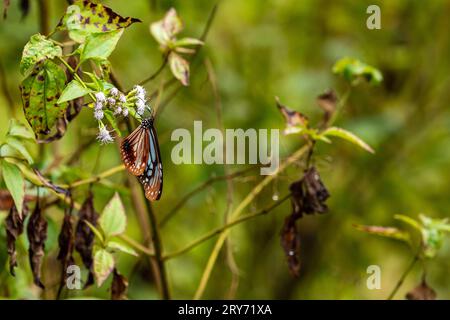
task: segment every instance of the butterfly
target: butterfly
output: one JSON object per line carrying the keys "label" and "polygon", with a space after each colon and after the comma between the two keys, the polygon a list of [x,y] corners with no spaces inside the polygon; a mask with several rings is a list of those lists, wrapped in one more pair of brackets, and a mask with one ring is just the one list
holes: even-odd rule
{"label": "butterfly", "polygon": [[122,141],[120,148],[122,159],[128,171],[132,174],[138,177],[139,181],[143,184],[146,198],[152,201],[158,200],[162,194],[163,180],[163,171],[161,157],[156,132],[153,124],[154,120],[152,116],[143,120],[139,127],[134,130],[131,134]]}

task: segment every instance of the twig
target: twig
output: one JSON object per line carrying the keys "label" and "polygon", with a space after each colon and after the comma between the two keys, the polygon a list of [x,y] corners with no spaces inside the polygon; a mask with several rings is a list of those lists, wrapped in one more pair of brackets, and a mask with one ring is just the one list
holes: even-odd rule
{"label": "twig", "polygon": [[[233,212],[230,216],[231,219],[234,219],[241,214],[241,213],[254,199],[277,175],[299,159],[308,151],[309,147],[308,145],[305,145],[299,149],[284,162],[280,165],[278,169],[273,175],[269,175],[251,190],[251,191],[238,206]],[[218,256],[219,253],[228,235],[228,230],[224,230],[219,237],[208,260],[208,261],[201,278],[200,283],[194,296],[194,299],[200,299],[203,294]]]}
{"label": "twig", "polygon": [[119,165],[117,166],[112,168],[101,173],[97,175],[86,179],[80,180],[70,184],[63,184],[59,186],[62,188],[66,188],[64,189],[70,188],[74,188],[78,187],[82,185],[89,184],[96,182],[122,171],[125,169],[125,165]]}
{"label": "twig", "polygon": [[144,85],[153,80],[163,71],[168,62],[168,54],[165,54],[163,57],[163,61],[159,68],[151,75],[147,78],[143,80],[139,83],[140,86]]}
{"label": "twig", "polygon": [[119,238],[135,249],[149,256],[153,256],[152,257],[155,255],[153,251],[150,249],[142,245],[138,242],[127,236],[123,234],[118,236]]}
{"label": "twig", "polygon": [[409,265],[400,278],[396,284],[396,285],[388,297],[387,300],[392,300],[395,295],[403,283],[405,279],[410,272],[412,270],[416,263],[419,259],[419,254],[416,254],[415,256]]}
{"label": "twig", "polygon": [[246,173],[258,167],[251,167],[227,175],[217,176],[212,177],[205,181],[200,185],[182,197],[180,201],[162,218],[160,222],[160,226],[163,227],[193,196],[202,191],[212,184],[216,182],[235,178],[241,176]]}
{"label": "twig", "polygon": [[164,260],[168,260],[183,254],[191,250],[206,241],[228,229],[234,226],[244,222],[251,219],[267,214],[290,198],[290,193],[270,206],[256,213],[245,215],[241,217],[231,221],[222,226],[212,230],[196,240],[193,241],[185,247],[181,249],[174,252],[168,254],[164,256]]}

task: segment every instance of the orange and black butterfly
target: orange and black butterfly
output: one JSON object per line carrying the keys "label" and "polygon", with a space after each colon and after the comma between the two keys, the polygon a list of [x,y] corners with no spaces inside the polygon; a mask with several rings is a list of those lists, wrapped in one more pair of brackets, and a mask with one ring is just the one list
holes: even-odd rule
{"label": "orange and black butterfly", "polygon": [[138,177],[139,181],[143,184],[146,198],[152,201],[158,200],[162,194],[163,180],[163,171],[161,157],[156,132],[153,123],[153,116],[143,120],[140,126],[133,131],[129,136],[122,141],[121,146],[121,156],[127,170],[132,174]]}

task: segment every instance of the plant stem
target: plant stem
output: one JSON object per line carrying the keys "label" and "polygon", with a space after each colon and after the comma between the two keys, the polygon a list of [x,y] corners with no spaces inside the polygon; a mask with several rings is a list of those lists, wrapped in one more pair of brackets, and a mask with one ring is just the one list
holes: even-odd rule
{"label": "plant stem", "polygon": [[135,249],[149,256],[152,256],[152,258],[155,254],[152,250],[142,245],[138,242],[129,237],[124,234],[120,235],[117,237],[119,238]]}
{"label": "plant stem", "polygon": [[40,30],[41,34],[46,35],[50,34],[49,19],[49,5],[48,0],[40,0],[38,1],[39,9],[39,16]]}
{"label": "plant stem", "polygon": [[410,272],[412,270],[416,263],[419,259],[419,255],[417,253],[409,265],[400,278],[396,284],[396,285],[388,297],[387,300],[392,300],[395,295],[403,283],[405,279]]}
{"label": "plant stem", "polygon": [[168,54],[165,54],[163,58],[163,61],[159,68],[151,75],[147,78],[143,80],[139,83],[140,86],[144,85],[149,82],[155,79],[164,69],[168,62]]}
{"label": "plant stem", "polygon": [[270,206],[256,213],[245,215],[241,217],[231,221],[222,226],[212,230],[196,240],[193,241],[185,247],[181,249],[174,252],[168,254],[164,256],[164,260],[168,260],[183,254],[187,252],[206,241],[228,229],[234,226],[244,222],[251,219],[267,214],[290,198],[290,193]]}
{"label": "plant stem", "polygon": [[[273,174],[268,176],[251,190],[250,192],[232,213],[230,216],[231,219],[235,219],[236,217],[240,215],[244,208],[248,206],[253,200],[264,188],[267,185],[281,172],[283,171],[290,165],[302,157],[309,149],[309,145],[305,145],[299,149],[284,162],[280,165],[277,171]],[[209,258],[201,278],[200,283],[194,296],[194,299],[200,299],[203,294],[218,256],[219,253],[228,235],[229,231],[228,229],[222,232],[214,247],[212,252]]]}
{"label": "plant stem", "polygon": [[60,187],[65,188],[74,188],[79,186],[96,182],[122,171],[125,169],[125,165],[119,165],[115,167],[114,167],[99,174],[90,178],[85,179],[77,181],[73,183],[66,185],[60,185]]}

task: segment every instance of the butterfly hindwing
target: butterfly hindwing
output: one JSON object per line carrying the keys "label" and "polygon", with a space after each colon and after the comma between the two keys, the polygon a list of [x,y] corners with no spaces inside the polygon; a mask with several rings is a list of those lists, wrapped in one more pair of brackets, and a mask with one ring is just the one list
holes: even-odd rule
{"label": "butterfly hindwing", "polygon": [[139,181],[143,184],[146,198],[152,201],[157,200],[160,198],[162,192],[163,182],[163,171],[159,147],[155,129],[152,126],[148,128],[147,132],[149,140],[149,145],[147,165],[143,174],[139,176]]}

